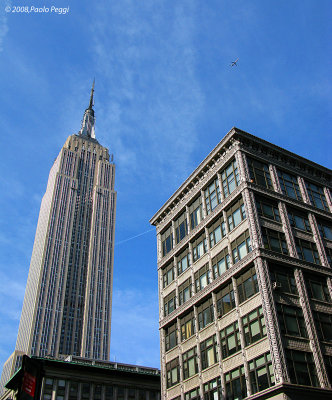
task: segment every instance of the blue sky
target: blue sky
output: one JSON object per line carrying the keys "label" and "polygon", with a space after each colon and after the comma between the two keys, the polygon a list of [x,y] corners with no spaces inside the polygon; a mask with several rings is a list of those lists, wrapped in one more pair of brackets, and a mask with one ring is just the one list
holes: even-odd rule
{"label": "blue sky", "polygon": [[[78,132],[84,110],[87,106],[92,80],[96,78],[95,103],[97,139],[113,153],[116,166],[117,209],[111,356],[111,360],[159,367],[158,299],[155,234],[148,222],[151,217],[230,129],[235,126],[331,168],[331,111],[332,81],[331,77],[332,5],[331,0],[250,0],[217,1],[213,0],[135,0],[97,1],[34,0],[25,4],[37,7],[69,7],[68,14],[4,12],[7,5],[13,10],[18,2],[1,0],[0,19],[0,207],[0,364],[4,362],[14,349],[41,198],[45,190],[50,168],[68,135]],[[230,68],[230,62],[239,57],[238,67]]]}

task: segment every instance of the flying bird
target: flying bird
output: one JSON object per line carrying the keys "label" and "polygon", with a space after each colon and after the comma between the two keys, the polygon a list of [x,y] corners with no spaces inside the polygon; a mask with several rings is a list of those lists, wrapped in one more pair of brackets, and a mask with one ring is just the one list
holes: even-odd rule
{"label": "flying bird", "polygon": [[233,67],[233,66],[237,66],[237,62],[239,59],[238,57],[236,60],[232,62],[230,66]]}

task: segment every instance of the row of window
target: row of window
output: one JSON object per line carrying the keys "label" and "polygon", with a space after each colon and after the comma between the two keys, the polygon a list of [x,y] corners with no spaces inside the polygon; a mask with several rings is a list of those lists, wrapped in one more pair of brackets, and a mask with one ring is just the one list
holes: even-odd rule
{"label": "row of window", "polygon": [[[248,163],[251,181],[268,189],[273,190],[273,188],[268,165],[259,161],[248,157]],[[278,177],[281,189],[283,194],[300,201],[303,201],[297,178],[297,177],[287,172],[278,169]],[[306,188],[311,204],[316,207],[325,211],[329,211],[329,210],[324,192],[323,187],[310,182],[305,181]]]}
{"label": "row of window", "polygon": [[[271,264],[270,267],[270,272],[272,281],[277,289],[282,292],[291,294],[298,295],[297,289],[294,276],[294,270],[291,268],[284,268]],[[308,293],[310,299],[322,301],[331,303],[331,299],[328,288],[326,279],[320,277],[316,275],[312,275],[305,273],[304,278],[305,283]]]}
{"label": "row of window", "polygon": [[[207,216],[211,213],[221,201],[221,189],[225,199],[230,194],[231,194],[239,183],[239,176],[236,161],[234,160],[212,181],[204,191],[204,199]],[[271,190],[273,190],[268,164],[262,162],[251,158],[247,156],[250,176],[252,182]],[[278,169],[278,177],[281,189],[284,194],[299,201],[303,201],[297,177],[287,172]],[[309,199],[312,205],[325,211],[329,211],[323,187],[306,181],[305,184]],[[189,217],[191,230],[193,229],[203,220],[202,201],[201,197],[198,197],[193,203],[189,205]],[[175,229],[175,240],[178,244],[188,233],[188,224],[185,212],[174,221]],[[171,226],[161,234],[162,248],[162,255],[165,256],[173,247],[173,236]],[[259,211],[272,217],[276,220],[281,220],[276,206],[268,207],[258,205]],[[295,224],[297,222],[306,230],[310,225],[305,225],[300,221],[296,221],[292,220]],[[233,216],[238,220],[241,218],[240,212]],[[228,221],[231,231],[233,222],[230,218]],[[219,181],[223,187],[220,189]],[[331,231],[326,234],[332,235]],[[221,235],[221,232],[216,233]]]}
{"label": "row of window", "polygon": [[[275,221],[280,222],[280,217],[277,202],[273,199],[264,198],[256,196],[256,202],[258,213],[266,218],[271,219]],[[311,229],[307,214],[300,210],[288,207],[288,215],[291,226],[306,232],[311,233]],[[320,234],[325,239],[332,240],[332,224],[328,221],[322,220],[317,218],[317,222]]]}
{"label": "row of window", "polygon": [[[252,394],[259,392],[273,385],[275,381],[270,353],[266,353],[248,362],[249,373],[251,389]],[[247,396],[247,390],[243,364],[225,374],[225,399],[242,399]],[[192,349],[183,354],[183,379],[187,379],[198,372],[197,359],[196,351]],[[204,399],[222,399],[221,379],[218,377],[203,385],[204,391]],[[179,359],[177,358],[166,364],[167,388],[172,387],[180,381],[180,376]],[[199,388],[195,388],[185,394],[185,399],[199,399]],[[209,355],[212,359],[216,357],[211,349]],[[205,396],[208,394],[213,395],[213,397]]]}
{"label": "row of window", "polygon": [[73,381],[60,379],[45,378],[43,386],[43,391],[41,399],[45,400],[49,400],[53,399],[58,400],[65,400],[66,389],[68,393],[68,400],[81,400],[93,398],[95,400],[160,400],[160,392],[155,390],[151,390],[115,385],[110,385],[94,384],[86,382],[81,383]]}
{"label": "row of window", "polygon": [[[176,307],[181,305],[190,299],[193,294],[192,291],[192,278],[190,277],[178,287],[178,299],[176,303],[176,290],[174,290],[166,296],[164,298],[164,317],[175,311]],[[258,291],[257,280],[254,267],[245,272],[237,279],[237,283],[240,303],[242,302]],[[212,281],[208,263],[207,263],[194,274],[195,293],[197,293],[206,287],[211,281]],[[219,276],[229,268],[229,255],[223,251],[212,259],[212,267],[214,278]],[[236,261],[242,258],[251,250],[250,243],[250,238],[246,238],[246,232],[242,235],[244,240],[237,246],[237,241],[234,245],[233,252],[233,256]],[[224,310],[220,309],[225,306],[219,306],[218,293],[223,293],[229,285],[227,285],[216,294],[218,315],[225,314]],[[248,276],[248,278],[243,278]]]}
{"label": "row of window", "polygon": [[[198,328],[199,331],[214,321],[214,314],[212,297],[208,297],[204,302],[197,306],[198,321],[196,322],[194,310],[192,309],[179,319],[181,342],[193,336]],[[250,269],[239,276],[236,280],[237,290],[239,294],[239,301],[241,303],[251,297],[258,292],[258,286],[256,273],[254,267],[251,267]],[[231,282],[230,282],[215,292],[216,300],[217,316],[220,317],[232,310],[235,306],[235,300],[233,286]],[[177,345],[177,340],[176,323],[175,323],[165,329],[166,347],[166,352]]]}
{"label": "row of window", "polygon": [[[236,263],[252,251],[251,243],[248,229],[246,231],[233,241],[231,244],[233,263]],[[227,248],[225,248],[212,259],[212,263],[213,279],[215,279],[223,274],[230,266],[230,259]],[[195,282],[196,292],[202,289],[211,281],[212,277],[209,276],[208,271],[208,263],[195,273]],[[184,272],[191,264],[191,257],[189,248],[186,248],[176,257],[177,261],[177,274],[178,276]],[[193,242],[192,247],[193,260],[195,261],[208,251],[207,250],[205,234],[203,234]],[[174,261],[172,261],[163,268],[163,287],[166,287],[176,278]],[[201,279],[201,283],[196,283],[196,276],[201,276],[205,274]]]}
{"label": "row of window", "polygon": [[[204,394],[203,400],[217,399],[236,400],[244,399],[247,395],[247,390],[244,366],[242,365],[224,374],[225,383],[224,398],[222,392],[221,378],[217,377],[203,384]],[[312,353],[286,349],[286,360],[291,382],[295,384],[315,387],[319,386],[316,367],[314,363]],[[270,353],[266,353],[248,362],[249,376],[249,382],[252,394],[259,392],[268,388],[275,384],[275,378]],[[167,365],[167,386],[170,387],[179,382],[179,369],[178,358]],[[185,393],[185,399],[200,399],[198,387]],[[332,360],[332,356],[325,356],[325,362],[329,377],[331,374]],[[193,360],[192,365],[195,365]]]}
{"label": "row of window", "polygon": [[[221,190],[224,198],[228,197],[234,190],[239,183],[239,176],[236,162],[234,159],[220,174],[220,181],[218,177],[213,180],[204,191],[204,199],[207,216],[215,209],[217,205],[221,203]],[[192,202],[188,207],[190,228],[192,230],[202,221],[203,217],[202,197],[200,196]],[[177,245],[188,233],[188,223],[185,211],[174,221],[175,235],[175,241]],[[173,247],[173,238],[172,227],[170,227],[161,234],[162,250],[162,255],[165,256]],[[220,190],[219,182],[221,181],[222,189]],[[237,214],[234,218],[238,218]]]}

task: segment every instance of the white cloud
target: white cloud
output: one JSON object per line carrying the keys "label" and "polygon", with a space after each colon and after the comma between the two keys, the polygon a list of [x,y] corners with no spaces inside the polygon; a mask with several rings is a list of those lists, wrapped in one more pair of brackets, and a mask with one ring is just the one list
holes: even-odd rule
{"label": "white cloud", "polygon": [[97,68],[104,81],[99,83],[103,91],[103,103],[98,105],[97,127],[103,143],[109,141],[111,150],[115,153],[117,164],[130,173],[134,170],[140,175],[165,182],[179,175],[184,177],[191,169],[191,155],[197,143],[196,124],[203,107],[204,99],[196,75],[196,51],[195,46],[196,6],[194,1],[185,1],[180,4],[174,4],[160,0],[156,2],[149,1],[138,4],[129,0],[121,3],[121,9],[116,3],[99,6],[95,21],[92,26],[95,45],[94,49]]}

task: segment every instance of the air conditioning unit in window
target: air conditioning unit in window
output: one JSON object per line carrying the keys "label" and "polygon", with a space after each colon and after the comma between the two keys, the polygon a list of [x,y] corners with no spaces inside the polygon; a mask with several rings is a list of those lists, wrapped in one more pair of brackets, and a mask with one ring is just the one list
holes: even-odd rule
{"label": "air conditioning unit in window", "polygon": [[276,290],[281,289],[282,286],[280,282],[274,281],[273,283],[272,281],[272,286],[273,290]]}

